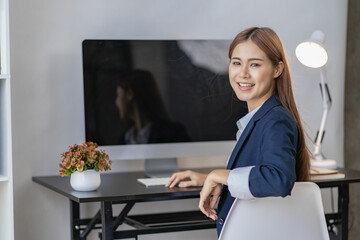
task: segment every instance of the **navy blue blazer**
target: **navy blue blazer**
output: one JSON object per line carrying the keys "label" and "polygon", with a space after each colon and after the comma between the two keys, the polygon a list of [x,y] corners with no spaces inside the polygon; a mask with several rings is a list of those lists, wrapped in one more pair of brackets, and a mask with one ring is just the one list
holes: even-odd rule
{"label": "navy blue blazer", "polygon": [[[276,95],[273,95],[265,102],[252,118],[244,130],[231,155],[228,162],[227,169],[232,169],[240,167],[255,166],[251,171],[249,177],[249,187],[251,192],[254,197],[282,196],[283,197],[290,195],[292,188],[296,180],[296,173],[295,169],[296,159],[296,152],[298,141],[298,128],[292,116],[281,104],[277,99]],[[217,230],[219,235],[223,224],[234,200],[229,193],[227,186],[224,185],[218,206],[218,211]]]}

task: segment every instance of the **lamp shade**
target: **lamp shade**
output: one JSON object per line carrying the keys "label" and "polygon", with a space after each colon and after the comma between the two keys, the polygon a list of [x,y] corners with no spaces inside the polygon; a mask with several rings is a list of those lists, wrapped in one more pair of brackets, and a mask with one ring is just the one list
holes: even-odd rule
{"label": "lamp shade", "polygon": [[328,55],[325,49],[322,44],[323,44],[325,37],[324,33],[320,31],[316,30],[318,31],[313,32],[310,39],[306,41],[299,44],[296,48],[295,52],[298,59],[301,63],[308,67],[315,68],[319,68],[325,65],[328,59]]}

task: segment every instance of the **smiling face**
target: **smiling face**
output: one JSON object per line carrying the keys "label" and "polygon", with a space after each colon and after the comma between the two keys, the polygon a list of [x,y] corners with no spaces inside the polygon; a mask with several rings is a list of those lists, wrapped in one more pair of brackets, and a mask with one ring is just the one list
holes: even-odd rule
{"label": "smiling face", "polygon": [[229,67],[229,75],[230,83],[238,99],[247,102],[249,110],[250,112],[262,104],[275,93],[275,79],[281,74],[283,67],[283,63],[281,62],[275,67],[265,53],[255,44],[250,40],[239,44],[233,50]]}

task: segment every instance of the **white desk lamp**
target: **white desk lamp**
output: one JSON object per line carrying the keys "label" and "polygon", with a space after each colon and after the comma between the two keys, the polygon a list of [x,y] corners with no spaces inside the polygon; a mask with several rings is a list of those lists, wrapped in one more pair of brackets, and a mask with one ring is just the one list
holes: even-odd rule
{"label": "white desk lamp", "polygon": [[320,128],[315,139],[315,149],[313,154],[314,158],[311,161],[311,166],[313,167],[329,169],[336,169],[336,161],[334,160],[326,159],[322,153],[321,148],[321,144],[324,136],[325,130],[325,126],[328,112],[331,106],[331,98],[327,83],[327,78],[325,70],[325,65],[328,59],[327,53],[323,45],[325,38],[325,34],[318,30],[312,33],[310,39],[299,44],[296,49],[296,55],[299,61],[306,66],[312,68],[320,68],[320,72],[321,76],[320,81],[320,86],[323,102],[323,113]]}

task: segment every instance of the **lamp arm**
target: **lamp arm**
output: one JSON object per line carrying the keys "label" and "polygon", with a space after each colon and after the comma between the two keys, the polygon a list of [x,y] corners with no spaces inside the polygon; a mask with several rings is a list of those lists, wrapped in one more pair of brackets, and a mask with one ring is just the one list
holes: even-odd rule
{"label": "lamp arm", "polygon": [[320,70],[321,77],[320,88],[322,96],[323,102],[323,113],[321,122],[319,130],[315,140],[315,145],[314,156],[316,160],[323,160],[323,156],[321,150],[321,145],[325,131],[325,127],[328,113],[331,107],[332,102],[330,94],[327,83],[327,78],[325,70],[325,67],[322,67]]}
{"label": "lamp arm", "polygon": [[320,84],[321,92],[323,100],[323,107],[328,109],[329,110],[331,106],[332,101],[330,93],[328,87],[327,81],[327,77],[326,73],[325,66],[320,69],[320,77],[321,81]]}

